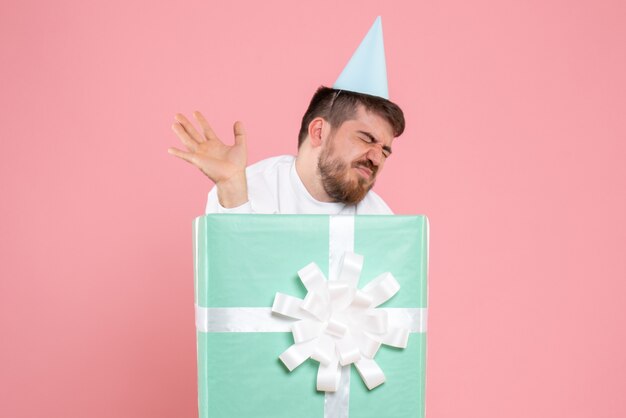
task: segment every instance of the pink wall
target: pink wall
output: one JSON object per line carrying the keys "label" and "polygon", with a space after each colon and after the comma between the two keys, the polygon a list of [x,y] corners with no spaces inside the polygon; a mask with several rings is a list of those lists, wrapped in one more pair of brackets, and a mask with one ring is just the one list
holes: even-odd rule
{"label": "pink wall", "polygon": [[202,213],[210,183],[199,172],[165,152],[178,142],[169,128],[175,112],[204,111],[220,134],[229,140],[232,120],[243,119],[249,132],[250,160],[294,151],[299,120],[315,87],[332,83],[377,14],[383,17],[392,98],[404,107],[409,124],[405,135],[398,140],[377,188],[397,213],[428,213],[432,228],[427,413],[428,417],[626,417],[626,125],[626,4],[622,1],[462,1],[346,2],[186,2],[118,1],[88,2],[72,0],[49,2],[27,0],[0,4],[0,122],[2,137],[0,170],[0,417],[192,417],[196,415],[195,349],[193,309],[191,219]]}

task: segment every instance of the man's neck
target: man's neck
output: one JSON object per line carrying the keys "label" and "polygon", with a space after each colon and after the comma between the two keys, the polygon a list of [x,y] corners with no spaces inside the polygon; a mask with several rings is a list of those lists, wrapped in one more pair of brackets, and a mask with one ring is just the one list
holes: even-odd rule
{"label": "man's neck", "polygon": [[333,202],[324,189],[317,167],[318,168],[317,153],[305,152],[299,152],[296,158],[295,166],[297,174],[301,180],[306,189],[313,198],[321,202]]}

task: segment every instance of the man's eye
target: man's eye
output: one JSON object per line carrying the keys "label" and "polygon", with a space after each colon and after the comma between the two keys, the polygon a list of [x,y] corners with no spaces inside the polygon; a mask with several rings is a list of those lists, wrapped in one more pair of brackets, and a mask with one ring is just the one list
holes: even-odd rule
{"label": "man's eye", "polygon": [[384,157],[385,158],[389,158],[391,154],[391,152],[384,150],[383,149],[383,153],[382,153]]}
{"label": "man's eye", "polygon": [[367,143],[371,143],[374,141],[371,138],[362,136],[363,137],[359,137],[361,140]]}

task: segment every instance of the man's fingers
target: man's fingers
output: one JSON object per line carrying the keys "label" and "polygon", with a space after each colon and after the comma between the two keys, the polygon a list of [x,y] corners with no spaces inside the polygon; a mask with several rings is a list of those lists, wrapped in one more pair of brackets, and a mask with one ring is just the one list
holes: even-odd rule
{"label": "man's fingers", "polygon": [[192,139],[184,128],[180,123],[172,123],[172,129],[179,138],[184,145],[189,149],[194,151],[198,148],[198,143]]}
{"label": "man's fingers", "polygon": [[235,122],[233,127],[235,143],[237,145],[245,145],[246,141],[246,133],[242,123],[240,121],[236,121],[238,122]]}
{"label": "man's fingers", "polygon": [[206,141],[203,136],[199,133],[193,125],[183,114],[177,113],[175,116],[175,120],[182,126],[187,133],[191,139],[199,143]]}
{"label": "man's fingers", "polygon": [[207,121],[204,117],[199,111],[192,112],[194,117],[199,123],[202,128],[204,135],[207,140],[212,140],[216,139],[219,140],[219,139],[214,132]]}
{"label": "man's fingers", "polygon": [[195,165],[195,161],[194,154],[189,152],[187,152],[174,148],[168,148],[168,153],[175,156],[180,158],[190,163]]}

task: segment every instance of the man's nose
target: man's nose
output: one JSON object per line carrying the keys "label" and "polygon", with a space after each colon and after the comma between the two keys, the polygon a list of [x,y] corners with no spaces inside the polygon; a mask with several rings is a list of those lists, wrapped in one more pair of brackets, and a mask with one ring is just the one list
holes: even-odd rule
{"label": "man's nose", "polygon": [[367,157],[375,166],[379,166],[382,160],[383,156],[382,146],[379,144],[374,144],[369,150],[367,156]]}

